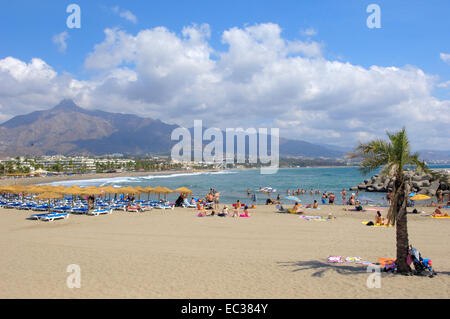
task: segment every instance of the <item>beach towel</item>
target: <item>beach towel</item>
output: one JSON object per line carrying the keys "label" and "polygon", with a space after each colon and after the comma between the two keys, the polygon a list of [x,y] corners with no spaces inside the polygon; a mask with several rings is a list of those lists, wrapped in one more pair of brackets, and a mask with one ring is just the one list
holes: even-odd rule
{"label": "beach towel", "polygon": [[343,262],[343,257],[341,256],[329,256],[327,260],[328,260],[329,263],[343,263],[344,261]]}
{"label": "beach towel", "polygon": [[396,259],[384,258],[378,258],[379,264],[383,267],[387,266],[385,265],[390,265],[394,264],[395,260]]}
{"label": "beach towel", "polygon": [[301,215],[303,216],[299,216],[299,218],[309,221],[327,221],[327,219],[322,218],[324,217],[319,216],[315,216]]}
{"label": "beach towel", "polygon": [[326,219],[321,216],[317,216],[301,215],[303,216],[299,216],[299,218],[306,220],[324,221],[327,221],[327,219]]}
{"label": "beach towel", "polygon": [[[368,225],[370,227],[393,227],[393,225],[385,225],[376,224],[372,225]],[[370,222],[369,221],[364,221],[361,223],[366,225]]]}
{"label": "beach towel", "polygon": [[362,262],[362,258],[360,257],[346,257],[345,260],[345,262],[352,263],[360,263]]}
{"label": "beach towel", "polygon": [[450,216],[431,216],[431,218],[442,218],[440,219],[450,218]]}

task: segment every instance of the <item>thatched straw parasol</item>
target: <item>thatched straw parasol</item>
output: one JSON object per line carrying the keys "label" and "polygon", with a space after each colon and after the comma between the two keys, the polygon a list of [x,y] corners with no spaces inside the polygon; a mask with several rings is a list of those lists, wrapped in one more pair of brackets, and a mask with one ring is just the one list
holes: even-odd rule
{"label": "thatched straw parasol", "polygon": [[184,193],[187,194],[191,194],[193,193],[192,190],[189,189],[185,187],[182,187],[175,189],[174,192]]}
{"label": "thatched straw parasol", "polygon": [[38,199],[46,199],[48,200],[48,204],[49,208],[48,207],[49,213],[51,210],[51,202],[50,204],[51,199],[62,198],[63,196],[62,194],[53,192],[44,192],[40,194],[35,198]]}

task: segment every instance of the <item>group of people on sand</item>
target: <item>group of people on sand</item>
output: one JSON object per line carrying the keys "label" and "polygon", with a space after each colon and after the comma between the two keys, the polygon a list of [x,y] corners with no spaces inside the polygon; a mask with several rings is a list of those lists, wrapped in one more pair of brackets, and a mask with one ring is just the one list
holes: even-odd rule
{"label": "group of people on sand", "polygon": [[327,204],[327,200],[328,202],[328,204],[333,205],[335,201],[335,194],[331,192],[330,193],[326,192],[324,192],[321,198],[322,204]]}
{"label": "group of people on sand", "polygon": [[238,199],[237,202],[233,205],[233,209],[230,211],[227,205],[224,205],[223,209],[220,212],[216,209],[213,210],[208,214],[207,210],[202,205],[198,204],[197,205],[197,210],[199,211],[198,216],[201,217],[209,216],[230,217],[250,217],[249,208],[246,204],[243,209],[243,214],[239,211],[242,207],[242,205]]}
{"label": "group of people on sand", "polygon": [[210,189],[209,193],[205,196],[205,199],[206,203],[215,205],[214,206],[214,209],[217,210],[219,209],[219,204],[220,192],[217,192],[214,188],[210,188]]}
{"label": "group of people on sand", "polygon": [[391,226],[393,225],[392,222],[389,222],[388,218],[383,217],[380,211],[377,211],[375,215],[374,221],[371,221],[366,224],[368,226]]}

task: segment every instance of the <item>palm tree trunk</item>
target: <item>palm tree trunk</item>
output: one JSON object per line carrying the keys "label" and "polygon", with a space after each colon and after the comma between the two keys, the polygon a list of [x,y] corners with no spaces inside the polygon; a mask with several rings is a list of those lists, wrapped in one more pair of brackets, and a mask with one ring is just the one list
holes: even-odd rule
{"label": "palm tree trunk", "polygon": [[396,206],[397,211],[396,214],[396,228],[397,262],[397,271],[400,273],[407,273],[411,272],[411,269],[407,263],[408,248],[409,246],[407,226],[407,190],[408,188],[404,180],[404,176],[400,176],[402,177],[396,179],[396,189],[398,189],[398,194]]}

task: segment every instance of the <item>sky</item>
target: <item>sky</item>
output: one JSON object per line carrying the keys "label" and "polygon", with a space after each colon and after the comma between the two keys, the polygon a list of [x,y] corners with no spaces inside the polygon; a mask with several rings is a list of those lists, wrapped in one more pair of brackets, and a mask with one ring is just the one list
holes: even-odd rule
{"label": "sky", "polygon": [[[450,0],[419,1],[309,0],[275,1],[234,0],[220,1],[91,1],[7,1],[1,0],[0,25],[0,123],[20,114],[51,108],[64,98],[71,98],[83,108],[135,114],[189,127],[198,119],[203,120],[204,126],[224,128],[277,127],[283,137],[348,147],[376,138],[385,138],[385,132],[407,127],[413,149],[450,150]],[[73,11],[67,9],[72,3],[80,7],[80,28],[70,28],[66,21]],[[378,4],[380,28],[368,28],[367,19],[374,23],[372,10],[367,10],[370,4]]]}

